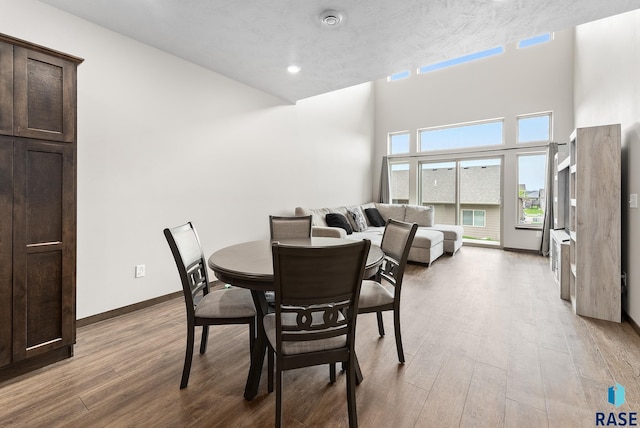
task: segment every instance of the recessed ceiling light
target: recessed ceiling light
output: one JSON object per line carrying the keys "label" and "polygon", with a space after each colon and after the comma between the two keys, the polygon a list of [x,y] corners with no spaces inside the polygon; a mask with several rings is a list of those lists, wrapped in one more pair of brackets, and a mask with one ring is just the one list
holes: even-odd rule
{"label": "recessed ceiling light", "polygon": [[326,10],[320,15],[321,21],[324,24],[331,27],[336,26],[341,22],[343,18],[341,13],[337,11],[333,10]]}
{"label": "recessed ceiling light", "polygon": [[287,71],[292,74],[295,74],[301,71],[301,67],[297,65],[290,65],[287,67]]}

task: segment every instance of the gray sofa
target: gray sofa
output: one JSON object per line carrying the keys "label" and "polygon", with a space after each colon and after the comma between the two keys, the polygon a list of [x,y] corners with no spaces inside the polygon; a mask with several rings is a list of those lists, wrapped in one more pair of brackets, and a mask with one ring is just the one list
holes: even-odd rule
{"label": "gray sofa", "polygon": [[[428,207],[400,204],[384,204],[371,202],[366,204],[331,208],[308,208],[298,207],[294,210],[296,215],[312,215],[312,236],[326,236],[353,239],[370,239],[373,244],[380,245],[385,227],[373,227],[364,210],[370,208],[376,208],[385,222],[389,218],[418,224],[418,228],[408,257],[409,261],[430,265],[435,260],[445,252],[453,255],[463,245],[463,226],[433,224],[433,209]],[[330,213],[339,213],[345,217],[354,231],[352,234],[348,234],[342,227],[331,227],[327,224],[326,215]],[[362,212],[366,223],[365,227],[359,227],[353,215],[358,209]]]}

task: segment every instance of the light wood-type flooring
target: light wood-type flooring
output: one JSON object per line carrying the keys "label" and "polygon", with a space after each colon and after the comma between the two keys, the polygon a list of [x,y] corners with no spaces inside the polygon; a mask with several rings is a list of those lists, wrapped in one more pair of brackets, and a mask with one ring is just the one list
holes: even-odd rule
{"label": "light wood-type flooring", "polygon": [[[616,324],[574,316],[569,303],[562,301],[548,267],[548,259],[535,255],[464,246],[454,257],[444,255],[429,268],[409,264],[403,292],[402,315],[406,364],[398,365],[390,313],[385,315],[386,338],[378,338],[375,315],[364,315],[358,318],[357,351],[365,379],[357,389],[358,416],[361,427],[595,427],[595,412],[640,411],[640,339],[628,323]],[[275,394],[266,393],[266,363],[258,396],[249,403],[242,396],[249,363],[248,329],[244,326],[211,327],[208,353],[195,355],[188,388],[179,390],[185,343],[184,303],[180,298],[78,329],[74,357],[0,385],[0,427],[269,427],[274,425]],[[336,384],[330,385],[328,366],[288,371],[284,377],[284,411],[285,427],[347,427],[345,375],[341,373]],[[616,381],[626,388],[626,403],[618,409],[607,403],[607,388]]]}

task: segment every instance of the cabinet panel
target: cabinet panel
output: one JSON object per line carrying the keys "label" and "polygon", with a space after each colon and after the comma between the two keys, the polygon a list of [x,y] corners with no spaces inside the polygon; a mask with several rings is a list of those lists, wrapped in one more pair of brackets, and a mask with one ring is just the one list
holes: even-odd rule
{"label": "cabinet panel", "polygon": [[12,348],[12,250],[12,229],[13,179],[13,146],[11,138],[0,136],[0,367],[11,362]]}
{"label": "cabinet panel", "polygon": [[75,135],[75,103],[76,95],[75,90],[76,72],[75,65],[71,62],[20,47],[14,47],[14,129],[15,135],[26,137],[69,142],[73,142]]}
{"label": "cabinet panel", "polygon": [[27,245],[32,245],[62,241],[62,228],[63,200],[62,196],[63,180],[63,153],[50,152],[33,149],[26,152],[26,205],[25,209],[26,223],[26,239]]}
{"label": "cabinet panel", "polygon": [[14,154],[14,227],[13,258],[14,262],[13,285],[13,318],[14,340],[13,359],[19,360],[73,343],[75,324],[75,231],[74,146],[31,140],[16,140]]}
{"label": "cabinet panel", "polygon": [[62,340],[62,310],[63,306],[62,283],[62,253],[61,249],[50,251],[34,252],[27,255],[27,269],[26,276],[27,280],[26,301],[26,348],[31,349],[41,344]]}
{"label": "cabinet panel", "polygon": [[13,129],[13,46],[0,41],[0,134],[8,135],[12,135]]}

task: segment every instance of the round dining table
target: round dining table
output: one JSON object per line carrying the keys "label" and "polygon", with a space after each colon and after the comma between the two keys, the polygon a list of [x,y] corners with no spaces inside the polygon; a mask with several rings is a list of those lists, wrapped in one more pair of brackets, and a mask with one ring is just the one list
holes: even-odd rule
{"label": "round dining table", "polygon": [[[241,243],[223,248],[213,253],[208,259],[208,265],[220,281],[231,285],[250,289],[258,314],[257,337],[252,351],[250,368],[245,389],[244,397],[248,400],[255,398],[258,392],[264,359],[267,347],[267,341],[262,322],[263,317],[268,311],[268,306],[264,292],[274,290],[273,275],[272,246],[272,240],[266,239]],[[342,245],[354,241],[346,239],[323,237],[278,240],[281,244],[319,247]],[[364,278],[372,277],[376,272],[384,257],[382,250],[377,245],[371,245],[366,262]],[[356,377],[359,383],[362,379],[362,374],[357,363]]]}

